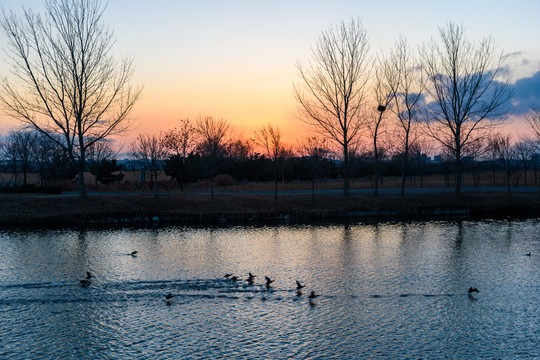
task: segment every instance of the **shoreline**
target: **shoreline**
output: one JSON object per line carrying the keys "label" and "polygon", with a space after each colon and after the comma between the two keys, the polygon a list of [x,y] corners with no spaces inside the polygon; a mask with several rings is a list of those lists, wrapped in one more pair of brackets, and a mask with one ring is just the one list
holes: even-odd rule
{"label": "shoreline", "polygon": [[217,192],[213,201],[208,194],[172,192],[160,194],[156,197],[151,193],[109,194],[89,195],[88,199],[81,200],[76,196],[62,195],[0,194],[0,227],[5,228],[27,226],[111,225],[117,224],[134,225],[144,224],[199,225],[289,223],[304,223],[326,221],[360,221],[453,219],[481,219],[515,217],[520,218],[540,217],[540,196],[536,193],[519,193],[467,192],[457,195],[453,193],[398,195],[378,195],[354,194],[349,196],[318,194],[313,201],[310,194],[279,195],[276,201],[272,195],[261,194],[223,193]]}

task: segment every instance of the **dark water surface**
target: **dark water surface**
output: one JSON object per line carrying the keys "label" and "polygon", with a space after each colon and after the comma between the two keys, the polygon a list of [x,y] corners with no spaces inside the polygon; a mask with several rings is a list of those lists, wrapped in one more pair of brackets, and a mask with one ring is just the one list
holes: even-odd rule
{"label": "dark water surface", "polygon": [[[215,358],[308,359],[436,359],[440,358],[487,359],[540,359],[540,222],[536,220],[518,221],[392,223],[371,225],[301,226],[218,228],[171,227],[155,229],[0,231],[0,359],[211,359]],[[243,281],[233,282],[222,278],[225,273],[237,274]],[[79,284],[88,270],[95,276],[88,284]],[[297,279],[307,285],[300,296],[295,289]],[[263,285],[265,274],[275,280],[269,290]],[[257,276],[253,285],[245,283],[249,271]],[[471,285],[481,291],[472,297],[466,293]],[[312,290],[321,295],[310,303],[308,296]],[[167,293],[175,295],[170,301],[164,299]],[[138,250],[136,258],[127,254]]]}

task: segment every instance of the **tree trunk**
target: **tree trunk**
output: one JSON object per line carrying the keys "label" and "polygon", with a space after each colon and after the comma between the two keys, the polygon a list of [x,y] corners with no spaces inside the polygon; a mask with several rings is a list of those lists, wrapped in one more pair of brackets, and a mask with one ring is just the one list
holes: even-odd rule
{"label": "tree trunk", "polygon": [[274,200],[277,200],[278,184],[278,170],[276,166],[275,170],[274,189]]}
{"label": "tree trunk", "polygon": [[344,196],[349,196],[350,177],[349,160],[348,148],[346,143],[345,142],[344,149]]}
{"label": "tree trunk", "polygon": [[214,197],[214,175],[212,175],[211,178],[211,198],[213,201]]}
{"label": "tree trunk", "polygon": [[456,163],[456,185],[455,192],[456,194],[460,194],[462,185],[462,180],[461,147],[461,139],[459,135],[459,128],[455,137],[456,153],[455,151]]}
{"label": "tree trunk", "polygon": [[312,179],[312,199],[314,202],[315,198],[315,188],[316,180],[314,176]]}
{"label": "tree trunk", "polygon": [[79,165],[78,174],[78,180],[79,194],[79,198],[82,199],[86,199],[87,197],[87,193],[85,185],[84,176],[84,165]]}

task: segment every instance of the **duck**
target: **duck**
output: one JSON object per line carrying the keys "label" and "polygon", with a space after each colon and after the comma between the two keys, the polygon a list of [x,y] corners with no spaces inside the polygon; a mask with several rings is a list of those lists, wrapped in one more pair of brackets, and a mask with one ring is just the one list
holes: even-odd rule
{"label": "duck", "polygon": [[127,254],[133,257],[136,257],[138,253],[138,251],[133,251],[129,254]]}
{"label": "duck", "polygon": [[254,279],[256,276],[257,275],[253,275],[250,271],[248,274],[248,278],[245,280],[249,283],[253,283]]}
{"label": "duck", "polygon": [[269,288],[270,288],[271,284],[272,283],[276,280],[275,279],[273,280],[271,279],[267,276],[265,276],[266,283],[266,287]]}
{"label": "duck", "polygon": [[312,290],[310,294],[308,297],[310,300],[315,298],[321,295],[318,294],[315,294],[314,290],[313,292]]}
{"label": "duck", "polygon": [[80,286],[82,287],[86,287],[90,285],[91,284],[91,280],[89,280],[95,276],[88,271],[87,270],[87,274],[85,279],[80,280]]}
{"label": "duck", "polygon": [[531,256],[531,252],[529,252],[526,254],[525,255],[530,257]]}
{"label": "duck", "polygon": [[299,290],[305,287],[305,285],[302,285],[297,279],[296,282],[296,289]]}
{"label": "duck", "polygon": [[168,300],[169,300],[176,296],[177,295],[171,295],[173,294],[169,292],[166,296],[165,294],[165,299]]}
{"label": "duck", "polygon": [[479,290],[476,288],[470,287],[468,290],[468,294],[477,293],[479,293]]}
{"label": "duck", "polygon": [[229,278],[233,275],[229,273],[227,273],[222,277],[228,279]]}

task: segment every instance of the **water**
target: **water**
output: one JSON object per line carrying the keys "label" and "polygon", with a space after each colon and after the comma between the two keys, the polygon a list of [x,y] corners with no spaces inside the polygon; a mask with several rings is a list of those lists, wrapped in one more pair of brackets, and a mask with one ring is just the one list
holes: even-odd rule
{"label": "water", "polygon": [[[312,359],[435,359],[439,358],[488,359],[540,358],[540,223],[536,220],[520,221],[392,223],[325,226],[298,226],[222,228],[184,228],[83,230],[0,231],[0,359],[209,359],[213,358]],[[224,273],[233,273],[245,279],[249,271],[258,276],[253,285],[223,279]],[[299,297],[295,289],[296,279],[307,285]],[[94,275],[88,286],[80,286],[88,270]],[[263,284],[265,274],[275,280],[269,290]],[[481,291],[472,297],[466,293],[471,285]],[[311,291],[321,295],[310,302],[307,296]],[[164,298],[168,292],[176,296],[168,301]],[[136,258],[127,254],[138,251]]]}

